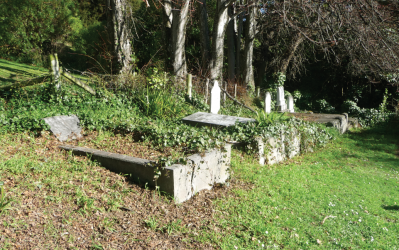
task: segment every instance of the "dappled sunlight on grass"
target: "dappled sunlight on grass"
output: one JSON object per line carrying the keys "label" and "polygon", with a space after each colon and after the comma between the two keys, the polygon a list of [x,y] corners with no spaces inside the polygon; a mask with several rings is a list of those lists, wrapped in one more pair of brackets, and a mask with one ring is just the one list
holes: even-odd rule
{"label": "dappled sunlight on grass", "polygon": [[236,153],[232,162],[232,168],[237,178],[248,183],[249,189],[234,189],[234,197],[217,201],[217,208],[222,216],[218,217],[217,226],[223,229],[221,234],[207,233],[207,238],[216,242],[225,249],[288,248],[349,248],[353,247],[370,248],[391,248],[399,244],[397,222],[399,218],[398,206],[399,202],[399,158],[394,154],[398,148],[398,134],[386,127],[363,132],[343,135],[325,148],[274,166],[260,166],[252,161],[247,161]]}

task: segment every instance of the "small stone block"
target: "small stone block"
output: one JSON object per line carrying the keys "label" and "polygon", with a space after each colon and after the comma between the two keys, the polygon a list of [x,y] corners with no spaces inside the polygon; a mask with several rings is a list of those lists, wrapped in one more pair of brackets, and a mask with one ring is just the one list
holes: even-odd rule
{"label": "small stone block", "polygon": [[80,138],[82,137],[81,133],[81,129],[79,125],[79,120],[77,116],[76,115],[73,115],[69,116],[57,116],[44,118],[45,121],[50,127],[51,132],[62,142],[63,142],[69,139],[75,139]]}

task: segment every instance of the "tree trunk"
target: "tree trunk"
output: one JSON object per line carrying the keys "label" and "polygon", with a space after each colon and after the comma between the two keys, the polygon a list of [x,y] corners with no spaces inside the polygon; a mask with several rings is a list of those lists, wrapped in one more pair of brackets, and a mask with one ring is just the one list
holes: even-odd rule
{"label": "tree trunk", "polygon": [[262,57],[261,61],[257,66],[257,75],[256,86],[261,87],[263,86],[263,81],[265,76],[267,63],[266,59]]}
{"label": "tree trunk", "polygon": [[240,14],[238,18],[237,32],[236,43],[236,75],[239,79],[241,74],[240,61],[241,53],[240,55],[241,47],[241,39],[243,28],[243,20],[245,13],[246,12],[244,12]]}
{"label": "tree trunk", "polygon": [[177,76],[184,77],[187,73],[185,53],[186,23],[187,25],[190,0],[186,0],[182,1],[178,1],[174,3],[173,9],[169,8],[172,5],[168,4],[164,4],[164,10],[166,15],[169,20],[165,21],[167,26],[171,24],[171,57],[173,68],[173,73]]}
{"label": "tree trunk", "polygon": [[[235,79],[235,55],[236,57],[235,50],[235,32],[234,28],[235,24],[235,18],[231,18],[228,24],[227,29],[227,38],[228,56],[227,54],[228,60],[228,80],[232,83]],[[234,10],[232,6],[231,5],[228,9],[228,15],[231,16],[234,14]]]}
{"label": "tree trunk", "polygon": [[163,3],[163,14],[164,28],[164,41],[166,53],[165,54],[165,71],[169,72],[170,71],[171,71],[170,65],[172,65],[172,61],[171,57],[172,53],[172,24],[173,20],[172,7],[172,2],[169,0],[164,0]]}
{"label": "tree trunk", "polygon": [[256,13],[256,8],[255,6],[251,6],[248,10],[248,14],[245,23],[245,40],[244,57],[243,68],[244,66],[243,78],[245,84],[247,88],[254,90],[255,90],[254,74],[252,65],[253,57],[253,45],[255,37],[256,29],[256,21],[255,17]]}
{"label": "tree trunk", "polygon": [[296,37],[295,35],[295,40],[293,40],[293,42],[290,48],[287,53],[286,59],[283,60],[280,70],[280,72],[284,74],[285,75],[289,64],[293,57],[297,49],[301,43],[304,39],[304,37],[301,33],[297,33]]}
{"label": "tree trunk", "polygon": [[222,78],[223,61],[224,51],[224,38],[226,29],[229,19],[228,13],[226,4],[229,1],[225,0],[218,0],[217,3],[216,13],[214,21],[213,35],[212,48],[212,57],[210,65],[210,76],[212,80],[221,80]]}
{"label": "tree trunk", "polygon": [[112,51],[113,55],[112,62],[113,63],[112,68],[120,73],[129,73],[132,67],[131,54],[130,27],[129,23],[128,10],[128,0],[107,0],[107,10],[108,32],[112,46]]}
{"label": "tree trunk", "polygon": [[201,68],[204,72],[205,71],[203,75],[207,75],[206,74],[209,68],[210,42],[209,34],[208,17],[206,6],[206,0],[200,0],[198,3],[199,14],[200,26],[201,55],[202,59]]}

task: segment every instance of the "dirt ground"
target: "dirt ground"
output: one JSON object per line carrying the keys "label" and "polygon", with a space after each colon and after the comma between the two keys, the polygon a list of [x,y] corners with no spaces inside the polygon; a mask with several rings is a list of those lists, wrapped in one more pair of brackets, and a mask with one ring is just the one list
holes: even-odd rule
{"label": "dirt ground", "polygon": [[[73,167],[66,170],[49,171],[20,173],[5,170],[0,174],[6,196],[11,202],[6,209],[0,212],[0,247],[12,249],[211,249],[218,248],[215,243],[204,242],[203,232],[216,235],[221,229],[216,226],[213,219],[225,215],[220,211],[216,211],[213,202],[216,199],[234,195],[231,190],[238,187],[245,188],[245,184],[233,179],[228,186],[219,186],[210,191],[202,191],[186,202],[176,205],[170,197],[160,195],[155,191],[131,182],[127,177],[111,172],[106,169],[89,162],[86,157],[73,157],[58,148],[61,143],[52,135],[46,132],[42,136],[29,141],[26,136],[13,138],[13,146],[0,146],[3,150],[3,164],[17,155],[35,159],[48,159],[57,160],[66,166],[71,162],[82,168]],[[85,134],[84,140],[68,142],[68,144],[104,149],[102,143],[118,149],[113,152],[144,158],[156,157],[163,153],[142,143],[135,143],[132,139],[123,136],[101,139],[97,132]],[[112,197],[117,197],[118,203],[112,203]],[[39,182],[44,184],[38,187]]]}

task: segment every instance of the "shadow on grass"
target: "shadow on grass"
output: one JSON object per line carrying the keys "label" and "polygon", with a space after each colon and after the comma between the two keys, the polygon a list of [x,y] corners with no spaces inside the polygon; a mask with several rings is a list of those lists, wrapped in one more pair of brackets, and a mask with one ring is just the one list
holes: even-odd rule
{"label": "shadow on grass", "polygon": [[399,211],[399,205],[394,205],[392,206],[382,206],[383,209],[388,210],[395,211]]}

